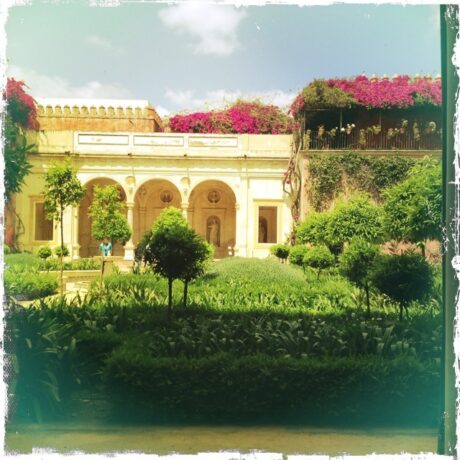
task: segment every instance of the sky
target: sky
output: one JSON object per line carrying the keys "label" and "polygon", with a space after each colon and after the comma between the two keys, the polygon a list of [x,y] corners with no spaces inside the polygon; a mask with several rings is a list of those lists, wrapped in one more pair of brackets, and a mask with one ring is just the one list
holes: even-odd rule
{"label": "sky", "polygon": [[189,1],[178,4],[129,2],[117,7],[94,7],[83,1],[52,3],[34,1],[29,5],[14,6],[9,9],[6,24],[7,50],[7,75],[26,82],[32,95],[38,97],[148,99],[162,116],[221,107],[239,98],[255,99],[287,108],[300,89],[316,78],[351,77],[358,75],[429,74],[433,76],[441,72],[439,5],[405,5],[339,4],[326,6],[269,5],[263,6],[235,6]]}

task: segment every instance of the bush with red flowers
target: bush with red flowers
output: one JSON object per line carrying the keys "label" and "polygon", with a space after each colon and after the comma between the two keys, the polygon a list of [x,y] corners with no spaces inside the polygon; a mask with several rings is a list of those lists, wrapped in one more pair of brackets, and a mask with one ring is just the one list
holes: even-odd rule
{"label": "bush with red flowers", "polygon": [[177,115],[170,118],[169,123],[172,132],[188,133],[239,134],[291,134],[296,125],[292,118],[284,113],[277,107],[273,105],[267,105],[257,102],[237,101],[236,103],[221,111],[199,112],[183,115]]}

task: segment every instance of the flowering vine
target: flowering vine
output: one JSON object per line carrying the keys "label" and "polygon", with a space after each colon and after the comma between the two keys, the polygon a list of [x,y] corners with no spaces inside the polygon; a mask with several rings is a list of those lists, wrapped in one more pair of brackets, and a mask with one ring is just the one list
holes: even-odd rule
{"label": "flowering vine", "polygon": [[[391,108],[405,108],[415,105],[431,104],[437,106],[441,105],[442,96],[441,91],[441,81],[432,82],[431,79],[421,78],[410,79],[408,75],[396,76],[392,80],[385,78],[380,80],[370,79],[362,75],[351,79],[340,79],[316,80],[302,90],[291,105],[290,112],[295,118],[306,108],[345,108],[344,102],[348,96],[347,106],[361,106],[369,109],[376,108],[382,109]],[[333,90],[340,91],[342,99]]]}

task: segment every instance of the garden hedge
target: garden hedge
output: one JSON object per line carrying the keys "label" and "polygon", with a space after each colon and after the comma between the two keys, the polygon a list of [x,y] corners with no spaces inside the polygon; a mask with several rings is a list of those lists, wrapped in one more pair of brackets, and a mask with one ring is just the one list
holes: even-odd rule
{"label": "garden hedge", "polygon": [[438,413],[438,400],[440,380],[438,365],[406,356],[391,360],[376,357],[316,358],[295,359],[262,355],[237,356],[221,353],[198,359],[157,357],[143,351],[120,347],[108,359],[103,373],[121,408],[134,407],[136,412],[152,419],[183,420],[212,420],[216,422],[255,420],[295,421],[305,423],[317,423],[398,424],[435,425]]}

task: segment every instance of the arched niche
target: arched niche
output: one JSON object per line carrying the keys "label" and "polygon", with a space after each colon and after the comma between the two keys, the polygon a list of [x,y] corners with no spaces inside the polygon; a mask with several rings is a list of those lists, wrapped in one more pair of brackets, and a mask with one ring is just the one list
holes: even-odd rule
{"label": "arched niche", "polygon": [[[95,186],[103,187],[109,185],[117,185],[119,190],[121,200],[126,203],[126,195],[122,186],[114,180],[109,178],[96,178],[85,184],[86,189],[86,193],[79,206],[78,241],[80,248],[79,253],[81,258],[90,257],[99,255],[99,244],[101,243],[93,238],[91,232],[92,220],[88,212],[93,200]],[[115,243],[112,254],[115,256],[124,256],[124,251],[123,246],[119,243]]]}
{"label": "arched niche", "polygon": [[223,258],[234,254],[236,231],[236,198],[234,192],[228,185],[221,181],[215,180],[208,180],[199,184],[193,189],[189,200],[188,219],[193,228],[210,243],[214,246],[215,251],[214,258]]}
{"label": "arched niche", "polygon": [[180,209],[182,200],[180,192],[172,182],[162,179],[152,179],[141,185],[136,192],[134,203],[133,243],[137,245],[142,236],[152,227],[162,210],[168,207],[175,207]]}

